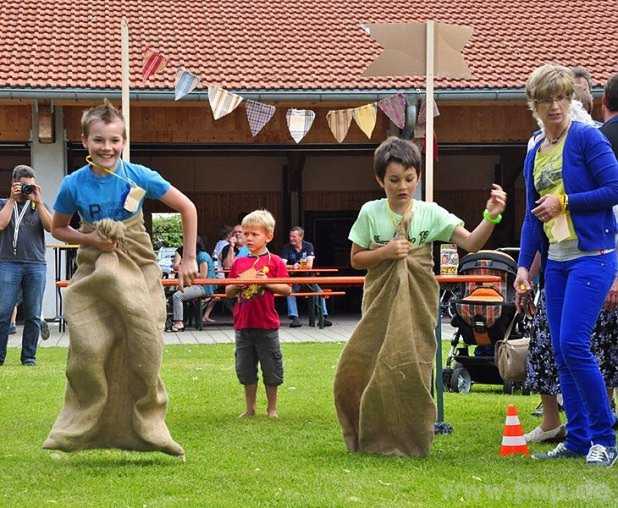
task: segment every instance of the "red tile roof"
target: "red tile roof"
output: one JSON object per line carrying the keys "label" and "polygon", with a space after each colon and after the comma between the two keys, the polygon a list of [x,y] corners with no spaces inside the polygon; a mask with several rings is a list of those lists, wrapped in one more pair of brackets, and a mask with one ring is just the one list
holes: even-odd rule
{"label": "red tile roof", "polygon": [[[202,77],[202,88],[211,83],[238,90],[371,90],[418,87],[423,85],[423,78],[367,78],[361,76],[362,71],[381,51],[381,47],[361,30],[361,23],[421,21],[429,19],[472,26],[475,33],[463,52],[474,77],[465,81],[438,79],[437,88],[497,89],[522,87],[529,72],[536,66],[547,61],[586,66],[599,85],[618,69],[618,11],[615,0],[520,0],[516,1],[470,0],[144,0],[3,0],[0,4],[0,88],[118,89],[120,85],[120,17],[128,17],[131,34],[131,65],[132,89],[173,90],[176,66],[183,66]],[[169,67],[144,84],[141,79],[142,49],[147,43],[161,50],[170,60]]]}

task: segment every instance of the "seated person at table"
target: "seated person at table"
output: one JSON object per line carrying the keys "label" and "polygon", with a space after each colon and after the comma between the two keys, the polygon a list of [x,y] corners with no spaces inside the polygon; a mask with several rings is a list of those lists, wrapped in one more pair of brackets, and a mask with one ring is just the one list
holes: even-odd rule
{"label": "seated person at table", "polygon": [[[207,297],[213,294],[213,285],[193,285],[177,291],[172,295],[173,307],[173,320],[172,331],[176,332],[184,330],[183,302],[199,298]],[[196,240],[196,260],[199,272],[199,278],[215,278],[215,272],[213,260],[206,250],[202,238],[198,236]],[[177,251],[177,255],[182,256],[181,248]]]}
{"label": "seated person at table", "polygon": [[[282,248],[280,255],[283,260],[294,269],[312,269],[315,258],[315,252],[312,244],[304,240],[304,230],[299,226],[295,226],[290,229],[289,236],[289,243]],[[294,328],[302,326],[299,320],[299,316],[296,297],[292,296],[286,297],[287,303],[288,315],[291,321],[289,326]],[[324,326],[330,326],[333,324],[325,318],[328,316],[325,299],[320,297],[321,312],[324,317]],[[303,286],[314,292],[321,292],[320,286],[316,284]],[[294,285],[292,291],[297,293],[302,286]]]}
{"label": "seated person at table", "polygon": [[242,226],[239,224],[234,227],[228,240],[229,244],[224,247],[221,251],[220,258],[222,261],[223,267],[226,271],[230,269],[235,259],[241,257],[245,257],[249,255],[249,250],[245,245],[245,239],[243,233]]}

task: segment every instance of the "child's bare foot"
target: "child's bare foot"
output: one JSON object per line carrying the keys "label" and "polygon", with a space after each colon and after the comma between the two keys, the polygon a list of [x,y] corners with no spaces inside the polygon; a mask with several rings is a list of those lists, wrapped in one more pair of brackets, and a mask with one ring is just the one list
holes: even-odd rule
{"label": "child's bare foot", "polygon": [[248,410],[239,415],[239,418],[244,418],[251,417],[255,416],[255,410]]}
{"label": "child's bare foot", "polygon": [[271,418],[278,418],[278,414],[276,409],[267,409],[267,416]]}

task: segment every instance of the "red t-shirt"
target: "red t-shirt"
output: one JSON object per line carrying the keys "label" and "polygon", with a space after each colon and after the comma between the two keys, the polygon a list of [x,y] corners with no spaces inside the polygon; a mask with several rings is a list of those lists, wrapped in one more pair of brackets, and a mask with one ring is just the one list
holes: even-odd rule
{"label": "red t-shirt", "polygon": [[[274,304],[274,294],[269,290],[260,289],[257,293],[250,296],[242,293],[238,296],[233,313],[235,330],[251,328],[273,330],[280,329],[280,320]],[[248,269],[255,268],[258,272],[266,266],[269,268],[266,274],[268,278],[289,277],[285,264],[279,256],[267,253],[256,258],[255,256],[236,258],[232,265],[229,275],[230,278],[236,278]]]}

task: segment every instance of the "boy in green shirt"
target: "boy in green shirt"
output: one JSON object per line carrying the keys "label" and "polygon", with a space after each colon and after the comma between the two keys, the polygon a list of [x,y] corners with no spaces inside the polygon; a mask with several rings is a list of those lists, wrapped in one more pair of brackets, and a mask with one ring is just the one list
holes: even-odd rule
{"label": "boy in green shirt", "polygon": [[335,378],[335,404],[346,444],[351,451],[407,456],[427,456],[431,447],[435,409],[431,393],[431,375],[436,346],[434,332],[438,302],[438,285],[433,274],[431,242],[435,240],[451,242],[468,251],[476,251],[484,245],[500,220],[506,203],[506,194],[500,186],[494,184],[482,220],[472,232],[467,230],[460,219],[436,204],[412,199],[420,178],[421,156],[417,147],[411,142],[391,136],[377,148],[374,157],[374,167],[377,183],[385,190],[386,198],[364,204],[348,238],[352,241],[351,264],[356,269],[367,269],[363,298],[362,318],[342,354]]}

